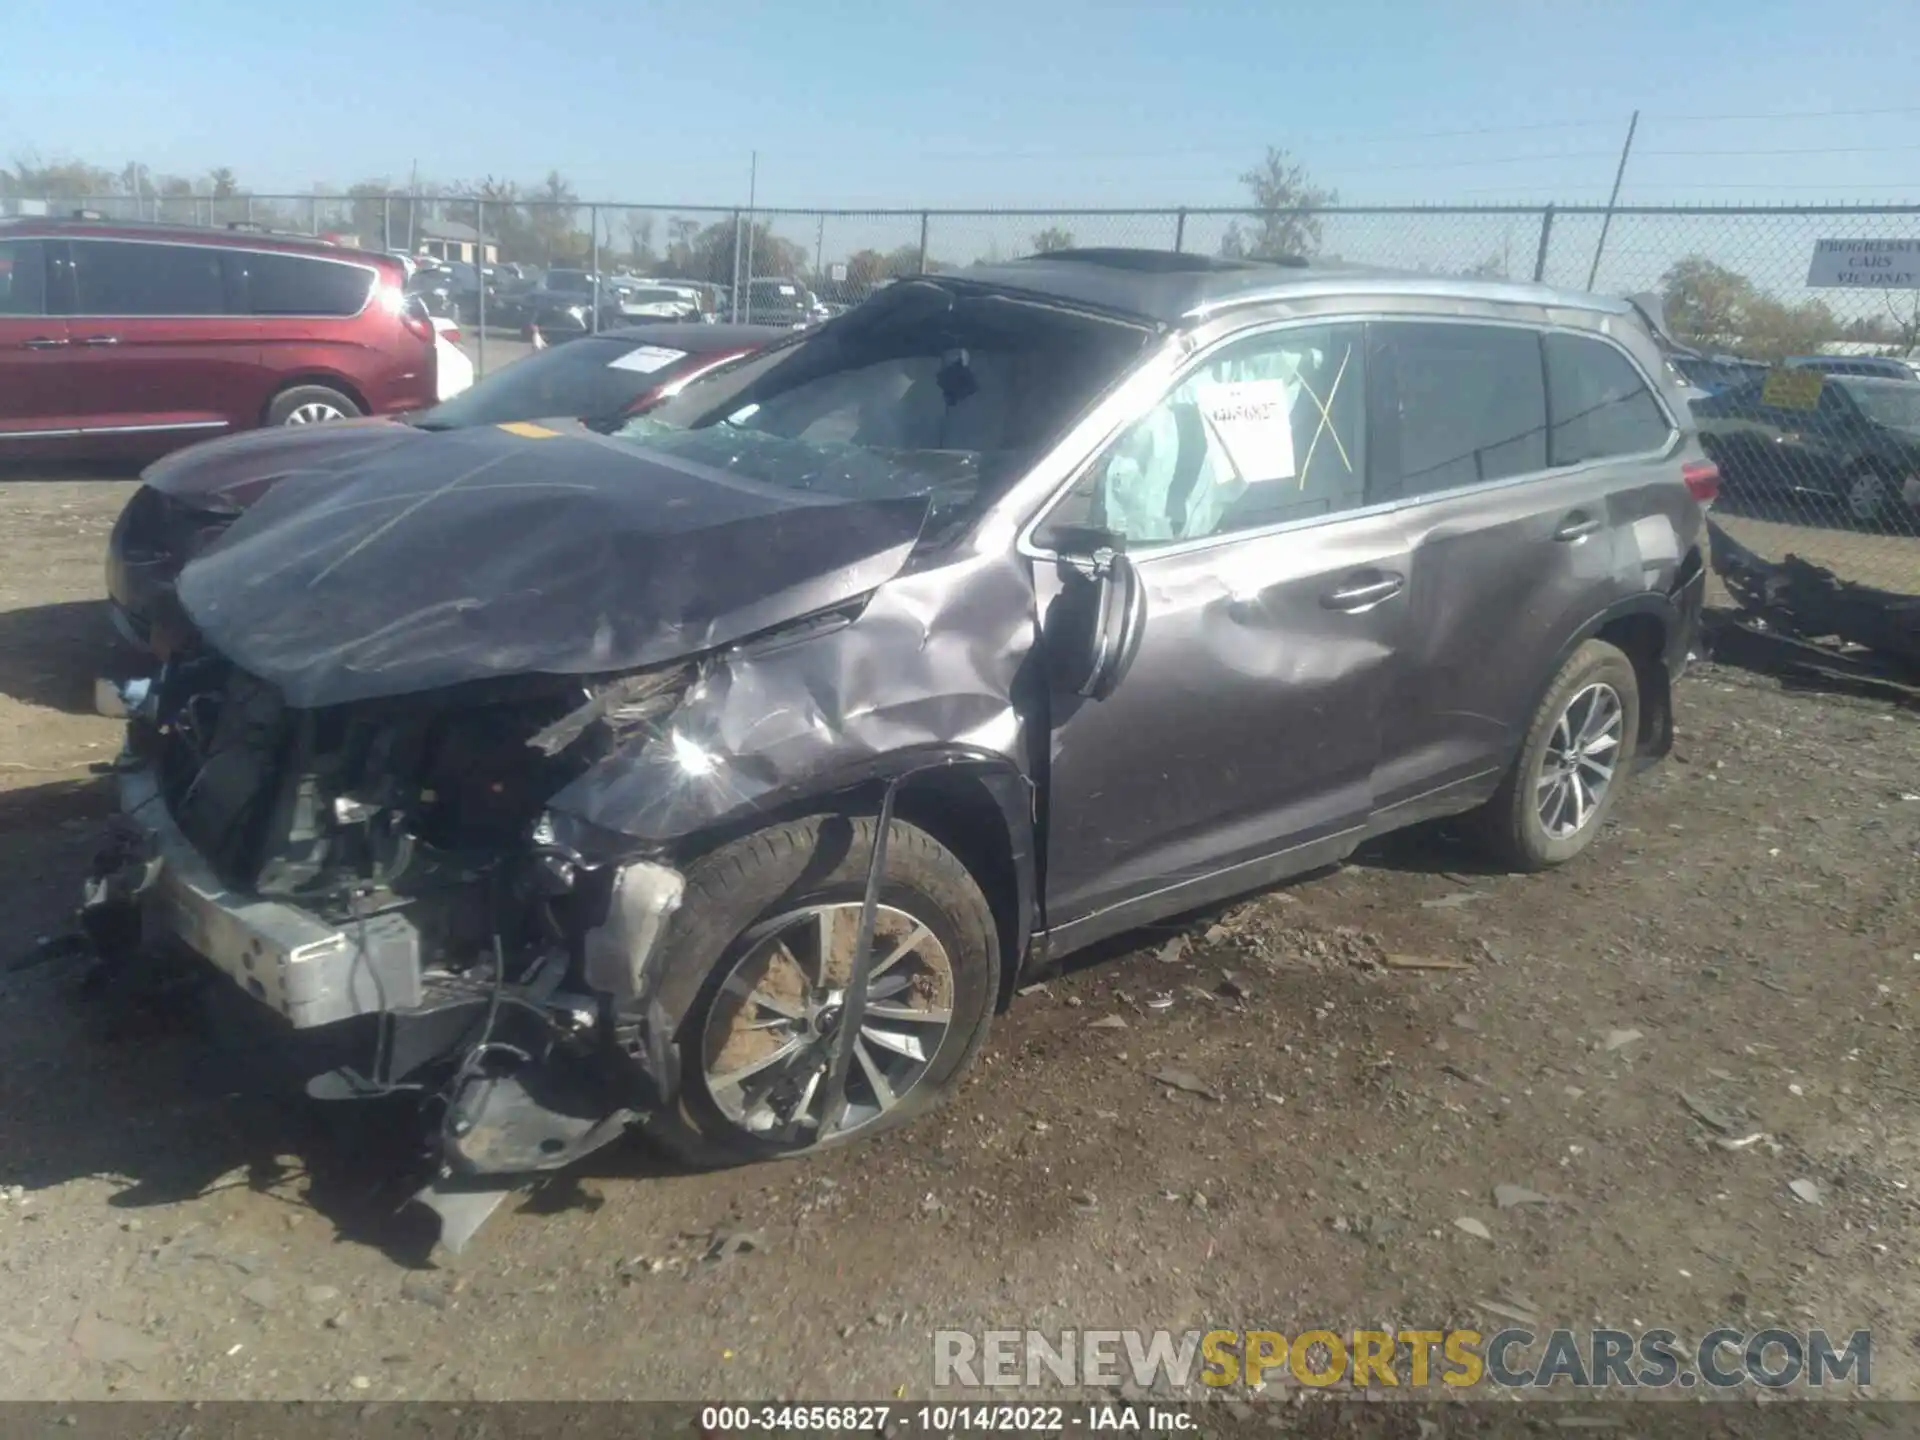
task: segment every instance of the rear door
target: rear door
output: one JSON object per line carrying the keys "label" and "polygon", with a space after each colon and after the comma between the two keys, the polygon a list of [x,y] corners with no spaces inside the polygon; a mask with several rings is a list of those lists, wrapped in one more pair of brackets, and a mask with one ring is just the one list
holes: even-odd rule
{"label": "rear door", "polygon": [[88,431],[212,433],[258,422],[248,408],[260,379],[260,324],[245,315],[229,313],[220,248],[172,242],[75,237],[70,243],[73,268],[73,307],[69,322],[73,380],[89,411]]}
{"label": "rear door", "polygon": [[1670,448],[1675,432],[1635,363],[1616,344],[1597,335],[1542,331],[1522,325],[1422,320],[1370,326],[1376,492],[1397,498],[1411,556],[1409,627],[1384,725],[1382,766],[1375,783],[1385,825],[1448,809],[1503,770],[1571,635],[1642,580],[1635,539],[1636,501],[1621,502],[1622,466],[1644,465]]}
{"label": "rear door", "polygon": [[26,435],[48,440],[75,429],[77,421],[65,399],[68,387],[64,382],[68,335],[65,321],[49,315],[49,242],[38,238],[0,239],[0,459],[17,452]]}

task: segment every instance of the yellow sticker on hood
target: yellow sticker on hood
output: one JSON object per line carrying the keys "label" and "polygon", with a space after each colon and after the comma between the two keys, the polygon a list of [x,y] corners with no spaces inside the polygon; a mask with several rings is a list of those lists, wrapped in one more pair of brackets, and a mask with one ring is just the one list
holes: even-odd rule
{"label": "yellow sticker on hood", "polygon": [[498,424],[497,428],[524,438],[536,439],[555,438],[561,433],[539,425],[526,422],[510,422]]}

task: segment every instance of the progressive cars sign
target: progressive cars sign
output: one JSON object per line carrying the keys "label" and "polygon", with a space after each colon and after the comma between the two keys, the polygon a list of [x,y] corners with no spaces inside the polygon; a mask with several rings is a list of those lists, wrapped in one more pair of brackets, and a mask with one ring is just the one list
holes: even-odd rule
{"label": "progressive cars sign", "polygon": [[1875,288],[1920,289],[1920,240],[1884,239],[1823,239],[1816,242],[1806,283],[1809,288]]}

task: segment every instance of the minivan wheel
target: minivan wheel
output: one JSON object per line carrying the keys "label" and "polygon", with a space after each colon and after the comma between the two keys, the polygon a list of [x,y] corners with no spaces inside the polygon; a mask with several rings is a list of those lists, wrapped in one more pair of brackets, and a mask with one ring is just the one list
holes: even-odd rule
{"label": "minivan wheel", "polygon": [[346,396],[330,388],[316,385],[293,386],[276,396],[269,407],[267,422],[269,426],[313,424],[359,416],[361,412],[358,406]]}
{"label": "minivan wheel", "polygon": [[1582,853],[1599,831],[1617,799],[1634,752],[1639,723],[1638,681],[1631,660],[1616,646],[1596,639],[1584,642],[1566,662],[1537,709],[1514,765],[1494,797],[1474,817],[1475,827],[1496,856],[1518,870],[1537,871],[1561,864]]}
{"label": "minivan wheel", "polygon": [[674,1026],[680,1066],[678,1104],[648,1119],[646,1130],[682,1160],[704,1168],[795,1156],[890,1130],[936,1107],[953,1091],[987,1037],[1000,972],[997,935],[991,908],[967,868],[931,835],[903,821],[892,822],[874,930],[867,1012],[853,1051],[846,1087],[849,1104],[841,1125],[823,1136],[827,1066],[840,1030],[875,826],[872,819],[819,816],[762,831],[722,847],[690,867],[683,902],[674,915],[662,952],[673,969],[661,1002]]}

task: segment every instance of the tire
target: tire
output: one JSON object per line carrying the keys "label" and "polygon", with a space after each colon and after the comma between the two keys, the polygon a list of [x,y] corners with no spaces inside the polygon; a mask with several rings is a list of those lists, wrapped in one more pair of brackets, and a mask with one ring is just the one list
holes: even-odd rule
{"label": "tire", "polygon": [[[931,835],[903,821],[892,822],[873,948],[874,964],[883,964],[902,938],[924,927],[927,936],[886,975],[873,975],[873,1003],[889,1006],[886,1018],[870,1012],[861,1049],[892,1083],[911,1073],[891,1106],[882,1106],[858,1056],[849,1075],[848,1095],[863,1102],[847,1127],[820,1141],[817,1128],[755,1129],[758,1123],[818,1106],[805,1082],[822,1064],[831,1003],[811,1023],[778,1017],[756,998],[773,998],[790,1016],[806,1012],[831,986],[808,993],[799,956],[818,953],[819,907],[833,907],[831,955],[850,955],[876,825],[874,819],[816,816],[758,832],[722,847],[691,866],[682,904],[672,918],[662,951],[672,969],[659,998],[677,1041],[680,1070],[676,1104],[648,1118],[644,1130],[684,1162],[705,1169],[805,1155],[894,1129],[938,1106],[957,1086],[986,1040],[1001,973],[997,931],[990,906],[967,868]],[[927,1013],[937,1015],[943,997],[949,1018],[935,1040],[931,1023],[890,1019],[930,996]],[[800,1046],[791,1061],[767,1066],[745,1083],[716,1085],[716,1076],[741,1074],[792,1043]],[[774,1102],[755,1108],[745,1098],[778,1074]],[[894,1053],[903,1036],[925,1055],[919,1059]],[[939,984],[935,949],[946,961],[947,982]],[[887,1038],[885,1046],[866,1039],[878,1024]],[[757,1048],[730,1055],[737,1043]],[[755,1000],[738,999],[748,985]]]}
{"label": "tire", "polygon": [[[1536,710],[1514,764],[1494,796],[1471,817],[1472,828],[1493,856],[1517,871],[1534,872],[1563,864],[1582,853],[1601,829],[1618,798],[1632,760],[1638,733],[1640,708],[1636,673],[1628,656],[1616,646],[1598,639],[1582,643],[1564,664]],[[1596,686],[1610,693],[1617,708],[1612,766],[1594,804],[1580,817],[1572,808],[1575,793],[1590,801],[1596,773],[1591,763],[1579,769],[1587,788],[1573,793],[1562,787],[1546,792],[1567,737],[1560,727],[1564,717],[1576,732],[1591,715],[1574,712]],[[1566,802],[1555,812],[1556,828],[1550,828],[1540,809],[1557,795]],[[1557,830],[1579,819],[1568,834]],[[1592,755],[1592,761],[1601,761],[1604,751]]]}
{"label": "tire", "polygon": [[295,385],[274,396],[268,410],[266,421],[268,426],[299,425],[360,416],[363,412],[353,400],[334,389],[317,385]]}
{"label": "tire", "polygon": [[1846,478],[1839,498],[1847,520],[1857,527],[1871,527],[1881,523],[1889,510],[1897,489],[1870,467],[1855,472]]}

